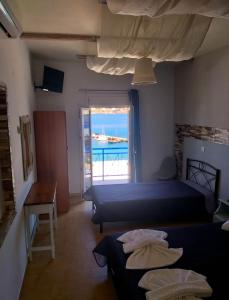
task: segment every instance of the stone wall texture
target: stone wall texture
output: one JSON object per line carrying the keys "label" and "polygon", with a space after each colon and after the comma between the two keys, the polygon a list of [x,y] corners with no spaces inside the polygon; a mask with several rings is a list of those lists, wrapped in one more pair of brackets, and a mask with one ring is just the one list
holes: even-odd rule
{"label": "stone wall texture", "polygon": [[11,157],[10,144],[8,123],[7,104],[7,98],[6,89],[0,86],[0,157],[1,179],[1,183],[3,191],[3,199],[0,200],[4,202],[0,204],[3,205],[4,211],[3,215],[0,221],[0,246],[4,238],[15,215],[15,209],[14,192],[12,172],[11,163]]}
{"label": "stone wall texture", "polygon": [[183,151],[184,138],[187,137],[192,137],[197,139],[202,140],[208,141],[213,143],[224,144],[229,145],[229,129],[225,129],[209,127],[195,125],[181,124],[176,124],[175,127],[176,132],[175,149],[175,154],[177,162],[178,173],[178,177],[181,178],[182,176]]}

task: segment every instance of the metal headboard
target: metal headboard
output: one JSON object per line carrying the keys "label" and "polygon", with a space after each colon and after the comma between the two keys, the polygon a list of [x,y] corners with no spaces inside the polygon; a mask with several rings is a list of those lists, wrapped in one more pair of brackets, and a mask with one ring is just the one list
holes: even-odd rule
{"label": "metal headboard", "polygon": [[205,162],[188,158],[187,161],[186,176],[186,180],[189,180],[202,186],[206,188],[214,193],[214,197],[216,202],[218,201],[219,193],[220,172],[220,170],[209,164]]}

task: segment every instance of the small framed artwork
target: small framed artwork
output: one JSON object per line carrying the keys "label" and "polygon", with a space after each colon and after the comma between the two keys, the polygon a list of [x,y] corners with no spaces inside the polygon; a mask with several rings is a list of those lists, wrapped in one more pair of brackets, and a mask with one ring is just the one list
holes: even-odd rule
{"label": "small framed artwork", "polygon": [[32,137],[31,122],[29,116],[21,116],[20,119],[20,129],[22,148],[22,152],[23,168],[24,180],[28,180],[27,179],[33,167],[33,161],[32,142]]}

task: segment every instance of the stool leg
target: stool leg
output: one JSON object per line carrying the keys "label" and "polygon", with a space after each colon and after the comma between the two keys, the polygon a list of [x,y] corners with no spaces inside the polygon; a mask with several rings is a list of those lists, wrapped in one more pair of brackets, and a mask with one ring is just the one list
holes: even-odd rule
{"label": "stool leg", "polygon": [[50,228],[50,233],[51,247],[52,257],[54,260],[55,256],[55,246],[54,239],[53,224],[53,212],[52,210],[49,214]]}
{"label": "stool leg", "polygon": [[31,243],[30,228],[30,221],[29,223],[30,214],[27,207],[25,209],[25,221],[26,235],[27,245],[28,249],[27,249],[30,262],[31,260],[32,262],[32,254],[31,245],[32,247]]}
{"label": "stool leg", "polygon": [[56,230],[57,227],[57,209],[56,200],[55,198],[54,205],[54,226]]}

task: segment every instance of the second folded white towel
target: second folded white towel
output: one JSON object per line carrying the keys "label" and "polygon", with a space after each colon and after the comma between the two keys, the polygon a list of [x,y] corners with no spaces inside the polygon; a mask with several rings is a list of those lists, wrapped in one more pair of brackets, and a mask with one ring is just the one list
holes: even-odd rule
{"label": "second folded white towel", "polygon": [[153,270],[146,273],[141,279],[138,284],[142,288],[143,288],[149,291],[146,294],[146,300],[174,300],[180,299],[185,300],[196,299],[204,297],[210,297],[212,294],[212,290],[207,282],[206,277],[200,274],[190,270],[178,269],[160,269],[158,270]]}

